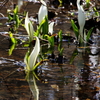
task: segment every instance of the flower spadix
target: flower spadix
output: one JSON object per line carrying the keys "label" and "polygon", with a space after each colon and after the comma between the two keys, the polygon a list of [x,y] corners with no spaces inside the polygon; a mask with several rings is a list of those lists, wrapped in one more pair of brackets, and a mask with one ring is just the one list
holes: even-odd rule
{"label": "flower spadix", "polygon": [[85,13],[83,8],[80,4],[80,0],[77,0],[77,4],[78,12],[78,21],[80,29],[79,30],[81,36],[83,39],[83,31],[85,23]]}
{"label": "flower spadix", "polygon": [[34,67],[36,63],[36,61],[40,51],[40,42],[38,37],[36,37],[36,42],[34,47],[31,53],[29,54],[31,55],[26,55],[24,61],[26,64],[26,70],[30,71],[34,70]]}
{"label": "flower spadix", "polygon": [[46,3],[42,0],[41,1],[42,5],[40,7],[38,13],[38,15],[39,25],[45,17],[46,15],[47,17],[47,8]]}
{"label": "flower spadix", "polygon": [[33,26],[28,17],[28,11],[25,18],[25,27],[29,37],[29,39],[30,43],[33,39],[33,35],[34,31]]}

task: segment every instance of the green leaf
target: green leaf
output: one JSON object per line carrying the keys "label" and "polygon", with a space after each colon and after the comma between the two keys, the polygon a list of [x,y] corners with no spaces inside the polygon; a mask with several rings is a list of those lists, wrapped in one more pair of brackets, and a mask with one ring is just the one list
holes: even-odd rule
{"label": "green leaf", "polygon": [[11,40],[14,45],[15,43],[16,45],[17,41],[14,37],[12,33],[10,31],[9,35]]}
{"label": "green leaf", "polygon": [[16,44],[12,44],[9,50],[9,56],[10,56],[15,48]]}
{"label": "green leaf", "polygon": [[34,70],[44,62],[49,60],[47,59],[45,59],[37,63],[36,64],[33,69]]}
{"label": "green leaf", "polygon": [[28,60],[30,52],[28,51],[25,56],[24,59],[24,61],[26,65],[25,70],[26,72],[31,70],[30,69],[30,68],[28,64]]}
{"label": "green leaf", "polygon": [[73,52],[71,59],[70,58],[70,63],[71,65],[74,59],[79,53],[77,49]]}
{"label": "green leaf", "polygon": [[71,20],[71,24],[74,31],[77,39],[79,38],[79,29],[78,28],[75,24],[74,20]]}
{"label": "green leaf", "polygon": [[26,47],[29,47],[29,43],[25,44],[22,46]]}
{"label": "green leaf", "polygon": [[18,14],[18,6],[16,6],[16,8],[14,10],[14,14]]}
{"label": "green leaf", "polygon": [[44,37],[45,36],[43,35],[48,34],[48,19],[46,15],[45,17],[40,24],[40,26],[42,31],[43,39]]}
{"label": "green leaf", "polygon": [[96,16],[100,16],[99,12],[97,11],[96,7],[92,8],[94,9],[95,13]]}
{"label": "green leaf", "polygon": [[91,35],[94,28],[93,26],[88,32],[86,36],[86,41],[88,41],[89,40]]}
{"label": "green leaf", "polygon": [[62,41],[62,31],[61,29],[58,33],[58,35],[61,43]]}
{"label": "green leaf", "polygon": [[52,46],[53,48],[54,44],[54,36],[52,35],[53,36],[45,35],[47,38],[50,44],[50,46]]}
{"label": "green leaf", "polygon": [[16,27],[17,28],[18,28],[20,24],[19,16],[17,14],[15,17],[16,25],[15,23]]}
{"label": "green leaf", "polygon": [[58,48],[59,53],[62,57],[63,53],[64,48],[61,47],[61,43],[60,45],[59,43]]}
{"label": "green leaf", "polygon": [[13,18],[9,13],[8,16],[8,21],[11,22],[9,21],[13,20]]}

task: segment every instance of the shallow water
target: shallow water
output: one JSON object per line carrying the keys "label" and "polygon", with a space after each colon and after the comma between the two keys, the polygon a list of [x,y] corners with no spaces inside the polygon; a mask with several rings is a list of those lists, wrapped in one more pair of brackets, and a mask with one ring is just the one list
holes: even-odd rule
{"label": "shallow water", "polygon": [[[56,62],[48,61],[49,62],[44,62],[43,65],[39,66],[38,71],[40,80],[37,80],[34,76],[34,75],[30,73],[29,75],[27,72],[27,76],[29,79],[27,82],[26,78],[26,74],[23,69],[24,69],[25,65],[24,60],[25,55],[28,49],[28,47],[24,47],[23,44],[18,44],[13,51],[12,55],[9,55],[9,51],[11,46],[9,42],[9,38],[7,34],[8,33],[5,34],[4,32],[8,32],[8,28],[5,23],[6,23],[7,19],[0,19],[0,21],[4,24],[0,26],[0,100],[38,100],[36,99],[43,100],[99,100],[100,98],[100,58],[99,54],[100,48],[99,43],[100,42],[95,40],[99,40],[100,36],[94,36],[94,42],[95,43],[90,46],[81,48],[76,47],[76,45],[72,43],[69,44],[68,42],[64,41],[63,43],[64,51],[63,53],[65,60],[62,64],[60,64]],[[71,25],[69,19],[67,19],[66,14],[58,13],[59,14],[55,17],[59,19],[58,20],[57,24],[54,28],[55,33],[62,29],[63,33],[65,34],[69,34],[73,35],[73,31],[70,28]],[[29,15],[31,16],[35,16],[38,11],[40,4],[28,3],[27,5],[26,2],[22,9],[25,8],[24,10],[29,11]],[[12,8],[12,6],[7,6],[12,3],[10,2],[6,4],[6,6],[1,9],[1,13],[3,13],[7,18],[7,12],[3,9]],[[56,44],[55,43],[54,54],[57,58],[59,52],[57,49],[58,45]],[[27,35],[26,31],[22,28],[20,28],[19,31],[21,35]],[[76,52],[76,56],[73,60],[73,54],[75,54]],[[71,59],[72,63],[69,63]],[[37,10],[32,10],[35,9]],[[48,49],[43,49],[46,50]]]}

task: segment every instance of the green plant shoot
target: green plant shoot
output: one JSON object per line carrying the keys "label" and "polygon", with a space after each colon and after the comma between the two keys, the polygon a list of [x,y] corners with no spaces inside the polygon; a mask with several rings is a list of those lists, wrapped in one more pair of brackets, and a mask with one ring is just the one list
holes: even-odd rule
{"label": "green plant shoot", "polygon": [[75,24],[74,20],[71,20],[71,24],[73,29],[75,33],[75,35],[78,41],[79,35],[79,30],[77,26]]}

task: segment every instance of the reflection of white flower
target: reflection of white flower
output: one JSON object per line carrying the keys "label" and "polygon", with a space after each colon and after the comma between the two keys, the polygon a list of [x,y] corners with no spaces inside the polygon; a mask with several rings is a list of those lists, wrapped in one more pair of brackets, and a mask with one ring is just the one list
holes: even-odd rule
{"label": "reflection of white flower", "polygon": [[92,65],[91,68],[93,67],[93,68],[97,66],[99,61],[98,60],[99,56],[98,58],[98,55],[94,56],[95,55],[89,55],[90,66],[91,65]]}
{"label": "reflection of white flower", "polygon": [[47,17],[47,11],[46,2],[44,6],[44,1],[40,8],[38,13],[38,17],[39,23],[40,25],[41,21],[45,18],[46,15]]}
{"label": "reflection of white flower", "polygon": [[98,52],[98,48],[94,47],[92,48],[91,49],[91,53],[93,54],[97,54]]}

